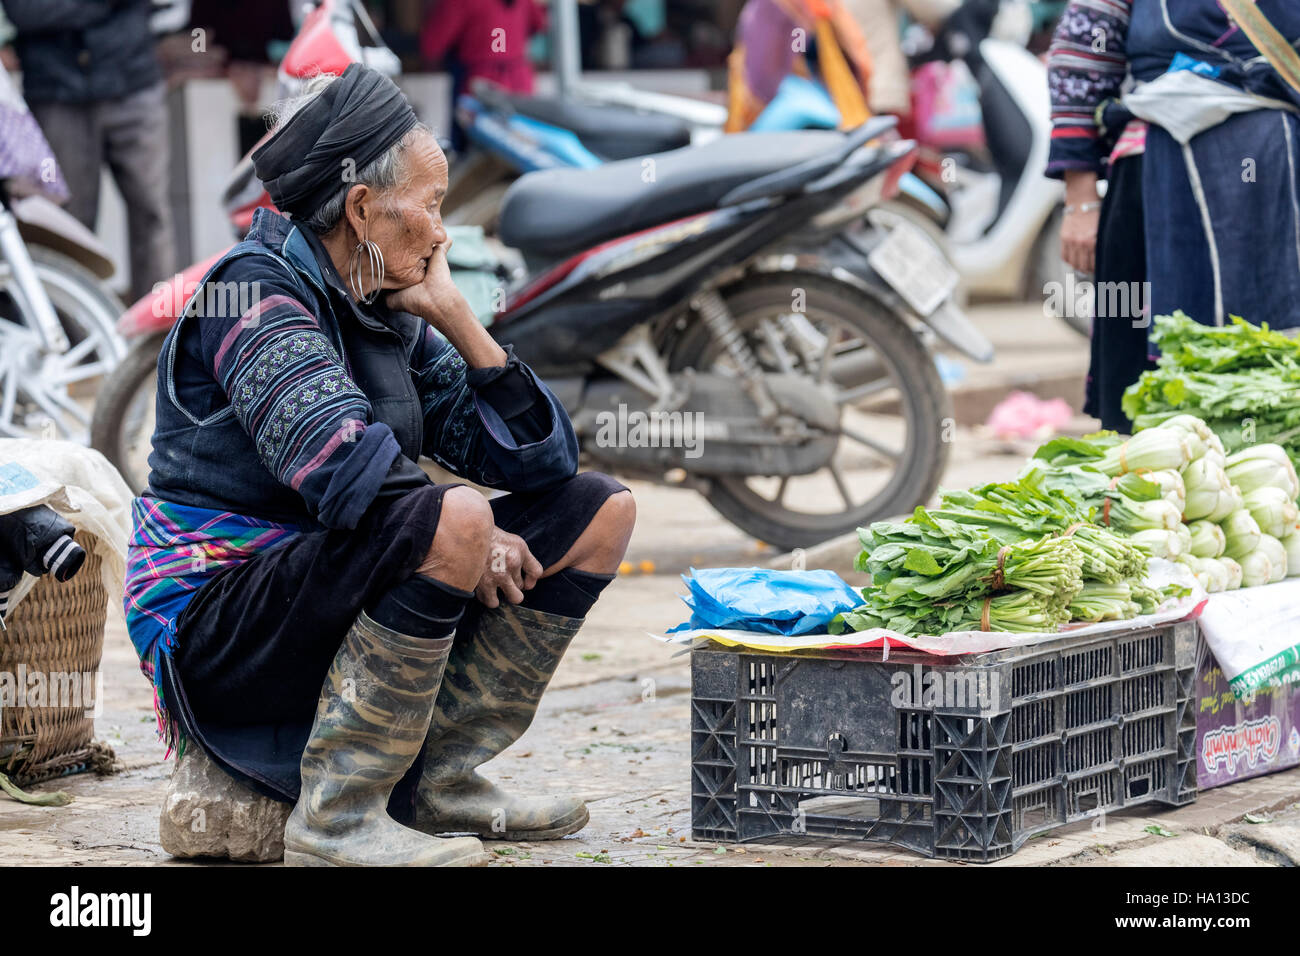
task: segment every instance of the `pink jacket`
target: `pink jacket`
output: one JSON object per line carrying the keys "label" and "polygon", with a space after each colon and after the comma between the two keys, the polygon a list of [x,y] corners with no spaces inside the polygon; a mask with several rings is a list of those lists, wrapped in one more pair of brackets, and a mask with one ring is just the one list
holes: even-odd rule
{"label": "pink jacket", "polygon": [[533,87],[533,71],[526,53],[531,35],[546,28],[546,11],[533,0],[441,0],[428,16],[420,35],[420,52],[427,62],[435,65],[450,54],[466,68],[466,82],[478,78],[488,79],[514,92],[531,94]]}

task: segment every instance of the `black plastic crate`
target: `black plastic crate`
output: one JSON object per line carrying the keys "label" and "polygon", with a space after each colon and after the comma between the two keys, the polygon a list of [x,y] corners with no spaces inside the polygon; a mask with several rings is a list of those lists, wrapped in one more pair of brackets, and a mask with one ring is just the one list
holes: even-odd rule
{"label": "black plastic crate", "polygon": [[692,834],[696,840],[728,842],[817,837],[891,843],[934,857],[986,863],[1009,855],[1036,833],[1138,804],[1184,805],[1196,799],[1194,684],[1198,627],[1186,623],[1087,638],[1066,637],[1024,648],[947,659],[893,649],[886,661],[879,651],[809,651],[775,654],[703,644],[692,650]]}

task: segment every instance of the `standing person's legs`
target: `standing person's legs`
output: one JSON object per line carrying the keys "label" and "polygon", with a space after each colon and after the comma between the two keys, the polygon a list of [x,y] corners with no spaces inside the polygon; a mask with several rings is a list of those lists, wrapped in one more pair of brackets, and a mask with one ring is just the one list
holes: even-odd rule
{"label": "standing person's legs", "polygon": [[1142,200],[1142,155],[1119,158],[1112,166],[1098,226],[1095,285],[1097,295],[1093,321],[1091,366],[1089,373],[1089,401],[1084,411],[1100,419],[1104,428],[1128,432],[1132,427],[1121,406],[1124,389],[1135,383],[1143,371],[1154,366],[1148,357],[1148,326],[1151,315],[1139,313],[1150,306],[1145,293],[1146,265]]}
{"label": "standing person's legs", "polygon": [[168,279],[175,271],[174,238],[168,191],[169,181],[169,127],[165,84],[160,83],[125,97],[101,104],[107,160],[127,209],[132,300],[138,299],[149,292],[154,283]]}
{"label": "standing person's legs", "polygon": [[102,131],[100,127],[97,104],[33,103],[30,109],[51,146],[71,195],[66,207],[70,213],[89,229],[95,229],[97,216],[103,149]]}
{"label": "standing person's legs", "polygon": [[1159,126],[1151,125],[1148,130],[1142,164],[1142,186],[1145,243],[1148,278],[1151,283],[1152,315],[1170,314],[1180,309],[1198,322],[1213,325],[1221,309],[1222,262],[1215,233],[1220,225],[1204,215],[1198,197],[1213,185],[1199,171],[1196,178],[1201,188],[1194,185],[1183,147]]}

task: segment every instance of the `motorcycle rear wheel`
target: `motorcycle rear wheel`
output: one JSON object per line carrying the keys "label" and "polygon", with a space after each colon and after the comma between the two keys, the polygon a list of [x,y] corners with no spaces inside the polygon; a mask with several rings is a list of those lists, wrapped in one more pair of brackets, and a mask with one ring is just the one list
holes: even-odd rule
{"label": "motorcycle rear wheel", "polygon": [[[882,373],[870,381],[836,385],[835,398],[841,409],[842,438],[829,465],[809,476],[714,476],[706,498],[717,511],[742,530],[783,550],[810,546],[878,520],[907,513],[930,497],[943,475],[951,449],[952,404],[929,351],[904,319],[851,286],[818,275],[793,274],[749,276],[723,293],[733,317],[765,371],[780,371],[784,362],[796,357],[795,368],[815,381],[821,370],[807,355],[780,357],[769,330],[793,319],[795,330],[811,328],[831,342],[820,358],[833,351],[835,360],[842,360],[858,349],[871,349],[864,357],[878,359]],[[693,323],[672,350],[671,368],[727,372],[722,350],[700,323]],[[878,461],[894,460],[887,477],[870,464],[852,475],[844,473],[844,462],[855,463],[848,450],[862,448]],[[798,506],[816,501],[829,501],[838,496],[842,507],[828,512],[801,510]],[[790,306],[797,290],[803,290],[804,310],[795,313]],[[853,493],[867,484],[878,485],[864,496]],[[900,448],[897,428],[890,419],[901,421],[903,434]],[[797,498],[793,505],[786,500],[793,485]],[[764,494],[763,486],[775,483],[774,494]]]}
{"label": "motorcycle rear wheel", "polygon": [[91,425],[91,446],[103,454],[118,470],[132,491],[139,494],[146,488],[148,476],[147,458],[151,447],[157,383],[157,362],[166,333],[159,332],[134,341],[122,362],[104,382],[97,397]]}

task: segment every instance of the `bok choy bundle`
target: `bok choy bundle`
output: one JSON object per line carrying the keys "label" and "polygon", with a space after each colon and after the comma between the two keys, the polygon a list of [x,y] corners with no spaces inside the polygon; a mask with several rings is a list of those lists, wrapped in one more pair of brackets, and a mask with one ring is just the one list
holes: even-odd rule
{"label": "bok choy bundle", "polygon": [[[1089,582],[1123,589],[1121,604],[1116,593],[1095,591],[1086,609],[1089,616],[1097,613],[1134,615],[1143,604],[1133,599],[1132,583],[1146,570],[1143,553],[1113,532],[1090,523],[1088,512],[1064,492],[1046,487],[1041,474],[1031,469],[1020,480],[943,493],[937,509],[918,508],[906,522],[878,522],[858,533],[863,546],[856,567],[872,575],[872,585],[863,590],[865,605],[843,616],[836,626],[853,630],[882,626],[907,634],[920,633],[939,634],[957,630],[1052,631],[1072,618],[1072,603]],[[1113,600],[1104,612],[1095,610],[1107,595]]]}

